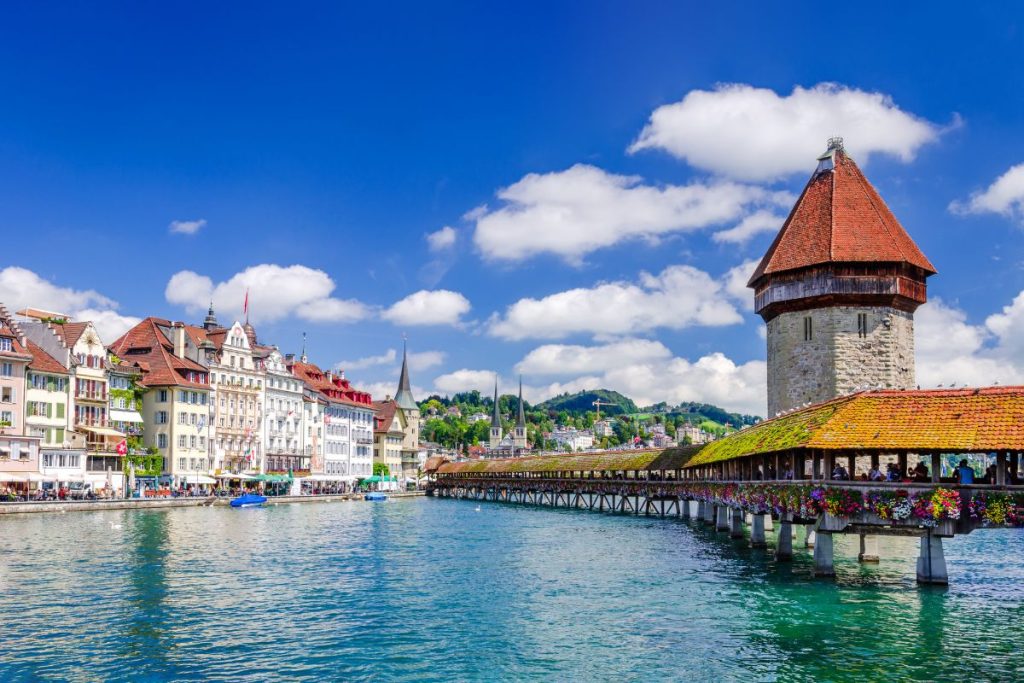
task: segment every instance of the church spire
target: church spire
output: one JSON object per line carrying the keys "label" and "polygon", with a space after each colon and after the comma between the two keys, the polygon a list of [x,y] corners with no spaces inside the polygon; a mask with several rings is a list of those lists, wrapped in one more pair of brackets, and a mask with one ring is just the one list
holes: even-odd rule
{"label": "church spire", "polygon": [[491,424],[492,426],[500,429],[501,425],[498,401],[499,401],[497,376],[495,378],[494,401],[493,414]]}
{"label": "church spire", "polygon": [[213,302],[211,301],[209,306],[208,313],[203,323],[203,328],[207,331],[213,330],[219,326],[216,319],[214,312]]}
{"label": "church spire", "polygon": [[407,343],[403,335],[403,358],[398,389],[395,396],[396,405],[404,410],[418,410],[418,406],[414,398],[411,387],[408,368],[407,347]]}
{"label": "church spire", "polygon": [[518,413],[516,426],[520,428],[524,428],[526,424],[522,392],[522,378],[520,375],[519,382]]}
{"label": "church spire", "polygon": [[300,356],[300,362],[304,363],[308,363],[306,352],[306,334],[304,331],[302,334],[303,341],[302,344],[302,348]]}

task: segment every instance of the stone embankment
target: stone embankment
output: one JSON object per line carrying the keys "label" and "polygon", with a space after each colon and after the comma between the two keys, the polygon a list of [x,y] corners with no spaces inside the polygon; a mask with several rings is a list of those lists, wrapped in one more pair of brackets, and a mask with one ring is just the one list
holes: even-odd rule
{"label": "stone embankment", "polygon": [[[221,506],[228,506],[231,499],[227,497],[181,497],[177,498],[97,500],[93,501],[37,501],[0,503],[0,515],[31,513],[55,513],[78,511],[89,511],[131,509],[143,509],[147,510],[186,507]],[[363,500],[363,493],[308,496],[282,496],[268,498],[267,505],[278,505],[288,503],[318,503]],[[418,497],[426,494],[422,491],[387,493],[392,498]]]}

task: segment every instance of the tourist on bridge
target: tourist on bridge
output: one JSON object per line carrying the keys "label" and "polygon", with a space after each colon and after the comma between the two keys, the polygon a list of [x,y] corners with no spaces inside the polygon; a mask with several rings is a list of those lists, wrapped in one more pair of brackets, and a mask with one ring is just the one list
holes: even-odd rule
{"label": "tourist on bridge", "polygon": [[968,465],[968,461],[966,459],[962,459],[957,467],[956,472],[958,483],[962,485],[969,485],[974,483],[975,479],[975,474],[973,468]]}
{"label": "tourist on bridge", "polygon": [[916,466],[911,470],[911,474],[915,482],[927,482],[930,480],[928,468],[923,461],[919,460]]}
{"label": "tourist on bridge", "polygon": [[877,465],[872,466],[868,473],[868,477],[869,481],[878,482],[883,481],[885,478],[881,471]]}
{"label": "tourist on bridge", "polygon": [[890,482],[899,482],[902,478],[902,474],[897,464],[893,463],[889,463],[887,466],[887,471],[886,480]]}
{"label": "tourist on bridge", "polygon": [[832,475],[833,480],[840,480],[842,481],[849,480],[849,474],[845,467],[841,464],[837,463],[833,470]]}

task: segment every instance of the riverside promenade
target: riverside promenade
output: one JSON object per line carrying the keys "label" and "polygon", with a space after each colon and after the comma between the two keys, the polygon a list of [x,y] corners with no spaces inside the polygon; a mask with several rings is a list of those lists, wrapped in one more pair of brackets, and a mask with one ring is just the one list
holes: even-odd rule
{"label": "riverside promenade", "polygon": [[[77,511],[120,510],[124,509],[147,510],[188,507],[228,506],[232,497],[209,496],[201,497],[182,496],[175,498],[147,499],[119,499],[84,501],[36,501],[0,503],[0,515],[40,513],[63,513]],[[343,494],[288,496],[269,497],[265,505],[276,505],[296,503],[318,503],[362,501],[364,493],[354,492]],[[424,490],[388,493],[389,498],[421,497],[425,495]]]}

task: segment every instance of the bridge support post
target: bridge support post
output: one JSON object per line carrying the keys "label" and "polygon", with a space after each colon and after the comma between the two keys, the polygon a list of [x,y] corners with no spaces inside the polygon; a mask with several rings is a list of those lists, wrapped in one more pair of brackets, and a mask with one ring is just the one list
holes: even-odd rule
{"label": "bridge support post", "polygon": [[942,538],[934,535],[929,531],[920,539],[920,554],[917,561],[917,582],[923,584],[948,585],[948,574],[943,549]]}
{"label": "bridge support post", "polygon": [[764,515],[765,518],[764,521],[765,530],[770,532],[774,530],[774,525],[773,520],[770,513]]}
{"label": "bridge support post", "polygon": [[730,538],[737,539],[741,539],[744,537],[743,526],[743,520],[744,518],[743,511],[739,509],[731,509]]}
{"label": "bridge support post", "polygon": [[716,517],[716,530],[721,531],[729,531],[728,508],[722,504],[715,507],[717,512]]}
{"label": "bridge support post", "polygon": [[817,532],[814,547],[814,575],[820,577],[835,577],[833,557],[833,540],[831,532]]}
{"label": "bridge support post", "polygon": [[879,563],[878,544],[877,536],[864,534],[860,534],[860,550],[858,556],[858,561],[864,563]]}
{"label": "bridge support post", "polygon": [[765,519],[766,515],[762,514],[754,514],[752,518],[750,547],[755,548],[767,548],[765,532]]}
{"label": "bridge support post", "polygon": [[689,500],[681,499],[679,503],[681,515],[684,520],[689,520],[691,517],[691,503]]}
{"label": "bridge support post", "polygon": [[805,548],[814,548],[816,540],[816,533],[812,525],[805,525]]}
{"label": "bridge support post", "polygon": [[706,525],[713,526],[715,522],[714,513],[714,506],[711,502],[702,503],[703,507],[703,514],[702,519]]}
{"label": "bridge support post", "polygon": [[778,539],[775,555],[776,561],[783,562],[791,561],[793,553],[792,548],[792,542],[793,538],[792,529],[792,523],[788,515],[783,515],[780,520]]}

